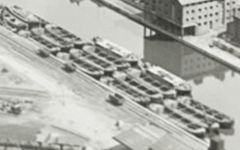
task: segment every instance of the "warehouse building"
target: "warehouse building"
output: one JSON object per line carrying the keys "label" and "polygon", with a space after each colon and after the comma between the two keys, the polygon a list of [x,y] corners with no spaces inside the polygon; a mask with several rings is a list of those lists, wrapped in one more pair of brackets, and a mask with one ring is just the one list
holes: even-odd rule
{"label": "warehouse building", "polygon": [[212,29],[217,29],[223,26],[232,21],[235,14],[236,8],[236,0],[149,0],[145,2],[145,19],[146,19],[158,25],[164,29],[170,32],[180,36],[189,35],[200,35],[205,33]]}
{"label": "warehouse building", "polygon": [[227,36],[229,37],[234,41],[238,43],[240,43],[240,6],[238,6],[238,10],[237,8],[236,13],[234,17],[234,21],[229,23],[227,26]]}

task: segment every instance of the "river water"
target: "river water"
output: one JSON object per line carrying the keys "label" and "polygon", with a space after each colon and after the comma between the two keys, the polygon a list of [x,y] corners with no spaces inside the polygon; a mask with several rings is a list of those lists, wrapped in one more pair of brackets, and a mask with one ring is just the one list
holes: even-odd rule
{"label": "river water", "polygon": [[240,133],[238,129],[240,129],[240,106],[240,78],[239,74],[220,64],[200,54],[195,52],[191,49],[182,45],[179,43],[162,35],[151,37],[144,37],[143,31],[143,27],[97,3],[90,0],[1,0],[0,3],[9,4],[15,4],[33,12],[49,21],[59,25],[83,38],[88,39],[98,35],[108,39],[118,44],[131,50],[139,56],[152,63],[157,64],[171,71],[185,79],[193,86],[193,94],[196,99],[235,118],[235,131],[226,131],[224,136],[225,140],[226,150],[239,150],[240,144]]}

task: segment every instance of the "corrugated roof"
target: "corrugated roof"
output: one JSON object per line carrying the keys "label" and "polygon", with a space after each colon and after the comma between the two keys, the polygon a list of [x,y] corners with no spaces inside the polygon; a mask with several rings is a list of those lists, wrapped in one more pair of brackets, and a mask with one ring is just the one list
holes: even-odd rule
{"label": "corrugated roof", "polygon": [[166,135],[160,139],[149,148],[152,150],[195,150],[195,148],[192,148],[188,146],[190,145],[186,145],[181,141],[168,134],[169,135]]}
{"label": "corrugated roof", "polygon": [[125,131],[114,137],[114,139],[123,145],[132,150],[150,150],[148,149],[155,150],[206,150],[206,147],[200,146],[200,144],[186,139],[185,138],[176,136],[164,131],[159,129],[160,128],[154,128],[151,126],[140,126]]}
{"label": "corrugated roof", "polygon": [[132,129],[125,131],[121,133],[115,137],[114,138],[115,140],[129,148],[133,150],[148,150],[149,146],[155,141],[157,140],[155,139],[154,138],[154,137],[148,134],[143,131],[133,128],[135,129]]}
{"label": "corrugated roof", "polygon": [[206,1],[208,0],[178,0],[181,5],[191,4],[192,3],[196,3]]}

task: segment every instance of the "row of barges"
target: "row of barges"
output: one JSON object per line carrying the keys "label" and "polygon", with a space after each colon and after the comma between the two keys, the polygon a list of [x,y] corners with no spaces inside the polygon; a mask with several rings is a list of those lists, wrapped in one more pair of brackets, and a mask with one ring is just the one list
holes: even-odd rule
{"label": "row of barges", "polygon": [[[1,13],[1,25],[9,29],[17,34],[21,32],[25,32],[25,38],[39,45],[39,49],[38,54],[43,57],[47,57],[51,55],[57,59],[63,61],[63,69],[69,72],[73,72],[78,69],[115,90],[118,94],[126,96],[132,100],[178,126],[199,137],[204,137],[210,128],[220,128],[229,129],[233,127],[234,121],[232,118],[193,99],[191,92],[191,86],[182,79],[158,66],[155,66],[140,59],[130,51],[112,42],[100,37],[95,37],[89,41],[82,40],[82,39],[66,30],[56,25],[51,24],[35,15],[16,6],[8,7],[7,6],[2,8]],[[121,99],[122,96],[114,97],[115,101]],[[15,21],[19,22],[19,27]],[[13,18],[16,20],[9,19],[9,17]]]}

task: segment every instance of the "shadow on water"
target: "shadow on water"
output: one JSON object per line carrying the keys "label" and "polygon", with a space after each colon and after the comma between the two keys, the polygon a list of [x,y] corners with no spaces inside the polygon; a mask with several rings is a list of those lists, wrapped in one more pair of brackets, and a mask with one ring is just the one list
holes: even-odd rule
{"label": "shadow on water", "polygon": [[69,2],[73,4],[80,5],[80,3],[84,1],[85,0],[69,0]]}
{"label": "shadow on water", "polygon": [[213,76],[221,81],[225,81],[225,74],[229,69],[222,65],[206,57],[201,54],[196,52],[191,48],[184,45],[165,35],[159,33],[156,35],[144,37],[144,59],[147,61],[160,66],[180,76],[186,80],[191,80],[197,85],[202,84],[204,78],[208,76]]}
{"label": "shadow on water", "polygon": [[233,128],[231,129],[221,129],[220,132],[225,135],[230,136],[234,135],[235,131],[235,129]]}
{"label": "shadow on water", "polygon": [[[228,79],[236,80],[235,73],[226,67],[219,63],[207,57],[184,45],[165,35],[157,33],[159,34],[151,36],[144,37],[144,60],[152,63],[153,64],[158,65],[170,71],[188,81],[193,81],[194,87],[204,87],[205,89],[209,89],[209,76],[214,77],[210,80],[212,88],[220,85],[216,83],[222,83],[227,82],[224,84],[229,84],[230,80]],[[197,98],[201,100],[204,99],[210,100],[206,104],[213,102],[217,99],[221,102],[224,102],[230,108],[232,101],[227,101],[229,102],[219,100],[218,98],[206,95],[203,95]],[[233,127],[232,129],[221,129],[221,133],[227,136],[231,136],[235,135],[235,131]],[[223,92],[222,97],[224,99],[229,98],[229,95]],[[214,103],[213,108],[217,108],[218,103]],[[206,77],[208,78],[208,82],[204,82]],[[220,90],[217,88],[210,91],[215,91]],[[219,82],[215,82],[216,80],[221,81]],[[232,93],[231,89],[229,93]]]}
{"label": "shadow on water", "polygon": [[100,2],[98,1],[100,0],[92,0],[90,1],[94,3],[99,7],[105,6]]}
{"label": "shadow on water", "polygon": [[[85,0],[69,0],[70,3],[75,4],[79,6],[81,2],[87,1]],[[92,2],[98,6],[98,7],[102,7],[103,6],[102,3],[97,0],[91,0],[91,2]]]}

